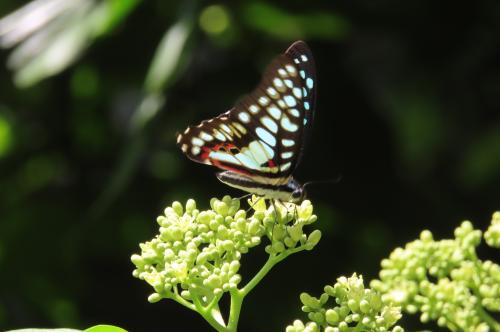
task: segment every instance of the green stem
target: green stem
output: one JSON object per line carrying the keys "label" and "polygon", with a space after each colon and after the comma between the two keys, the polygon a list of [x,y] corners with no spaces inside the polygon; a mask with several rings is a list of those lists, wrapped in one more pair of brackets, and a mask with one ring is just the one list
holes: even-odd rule
{"label": "green stem", "polygon": [[269,256],[266,262],[255,276],[240,290],[237,289],[230,291],[231,302],[230,307],[230,311],[227,326],[225,326],[217,304],[220,297],[215,297],[207,306],[203,306],[200,300],[197,296],[193,296],[194,308],[188,307],[200,313],[201,316],[216,330],[220,332],[236,332],[244,298],[269,272],[275,265],[290,255],[303,250],[307,248],[304,244],[301,246],[287,250],[278,255],[272,254]]}
{"label": "green stem", "polygon": [[174,294],[171,298],[182,305],[194,311],[198,311],[197,310],[196,306],[191,303],[183,298],[179,295],[178,294]]}
{"label": "green stem", "polygon": [[281,260],[276,259],[280,256],[273,255],[270,255],[267,260],[266,262],[255,276],[242,288],[241,288],[239,292],[243,295],[241,296],[244,297],[263,279],[276,263],[277,263]]}
{"label": "green stem", "polygon": [[228,321],[227,330],[230,331],[237,331],[237,328],[243,301],[246,294],[245,294],[240,290],[235,290],[230,292],[231,299],[230,310],[230,315]]}
{"label": "green stem", "polygon": [[[478,314],[484,322],[486,322],[490,327],[494,329],[495,332],[500,332],[500,323],[498,322],[486,312],[482,306],[481,307],[482,297],[478,288],[482,281],[483,280],[479,280],[479,281],[472,285],[470,287],[473,293],[478,299],[476,306],[476,310]],[[476,257],[475,263],[474,261],[477,270],[479,271],[482,269],[482,265]]]}
{"label": "green stem", "polygon": [[247,295],[267,274],[275,265],[290,255],[306,249],[306,245],[304,245],[291,249],[289,249],[277,255],[275,254],[271,254],[266,262],[260,270],[240,291],[243,295],[243,297]]}
{"label": "green stem", "polygon": [[476,309],[478,314],[484,322],[485,322],[496,332],[500,332],[500,323],[498,322],[492,317],[487,313],[481,305],[477,305]]}
{"label": "green stem", "polygon": [[226,332],[228,331],[222,319],[218,305],[213,305],[209,307],[204,307],[197,295],[193,295],[193,302],[197,312],[216,330],[220,332]]}

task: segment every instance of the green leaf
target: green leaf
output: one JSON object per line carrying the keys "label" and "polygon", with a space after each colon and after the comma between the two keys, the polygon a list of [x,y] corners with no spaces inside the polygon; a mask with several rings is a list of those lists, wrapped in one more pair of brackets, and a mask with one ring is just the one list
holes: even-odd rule
{"label": "green leaf", "polygon": [[97,325],[84,330],[71,329],[65,328],[56,329],[52,328],[33,328],[21,329],[5,331],[6,332],[128,332],[125,329],[118,327],[110,325]]}
{"label": "green leaf", "polygon": [[127,332],[127,330],[123,329],[122,328],[110,325],[96,325],[85,330],[85,332]]}
{"label": "green leaf", "polygon": [[348,32],[349,28],[348,22],[342,17],[333,13],[319,12],[310,12],[302,14],[297,14],[289,12],[271,4],[263,2],[251,2],[243,9],[243,18],[245,23],[252,28],[268,34],[276,38],[286,40],[291,40],[305,38],[309,39],[314,38],[330,40],[335,40],[344,38]]}

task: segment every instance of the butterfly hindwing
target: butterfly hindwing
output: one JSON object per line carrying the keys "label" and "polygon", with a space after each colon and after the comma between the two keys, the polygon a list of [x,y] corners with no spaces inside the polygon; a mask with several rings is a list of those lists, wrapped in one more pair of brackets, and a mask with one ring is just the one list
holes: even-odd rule
{"label": "butterfly hindwing", "polygon": [[311,126],[315,100],[315,68],[311,52],[304,42],[297,41],[285,53],[275,58],[265,71],[261,81],[255,90],[238,101],[232,109],[212,119],[203,121],[200,125],[190,127],[182,134],[178,136],[177,141],[183,152],[192,160],[211,165],[271,184],[286,183],[296,167],[301,155],[307,129]]}

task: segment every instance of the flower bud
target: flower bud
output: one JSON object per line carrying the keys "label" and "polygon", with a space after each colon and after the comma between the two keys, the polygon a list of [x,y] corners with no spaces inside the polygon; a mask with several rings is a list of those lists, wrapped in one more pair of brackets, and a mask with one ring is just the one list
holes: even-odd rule
{"label": "flower bud", "polygon": [[154,294],[149,295],[147,300],[151,303],[155,303],[161,300],[162,297],[157,293],[152,293]]}
{"label": "flower bud", "polygon": [[172,207],[173,211],[177,214],[177,216],[181,217],[183,214],[183,207],[181,203],[177,201],[175,201],[174,203],[173,201]]}

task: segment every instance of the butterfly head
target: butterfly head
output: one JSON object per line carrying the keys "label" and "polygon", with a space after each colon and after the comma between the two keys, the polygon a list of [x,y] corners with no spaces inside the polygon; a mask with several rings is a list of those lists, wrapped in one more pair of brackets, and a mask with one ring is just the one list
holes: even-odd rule
{"label": "butterfly head", "polygon": [[289,201],[293,203],[301,203],[306,197],[306,193],[305,186],[302,185],[292,178],[287,185],[292,189]]}

